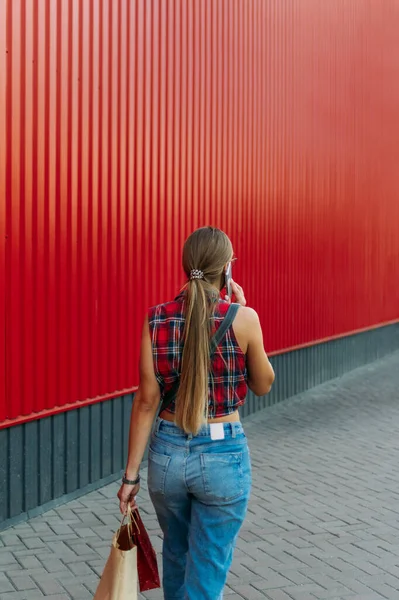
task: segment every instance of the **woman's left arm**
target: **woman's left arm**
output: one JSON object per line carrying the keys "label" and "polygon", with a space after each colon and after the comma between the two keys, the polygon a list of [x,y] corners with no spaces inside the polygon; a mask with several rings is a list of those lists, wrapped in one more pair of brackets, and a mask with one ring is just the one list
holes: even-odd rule
{"label": "woman's left arm", "polygon": [[[153,361],[152,348],[148,319],[145,319],[142,335],[140,358],[140,383],[139,388],[135,395],[131,413],[127,464],[126,469],[126,478],[133,481],[138,477],[140,467],[151,431],[152,426],[160,401],[160,390],[155,374]],[[118,492],[121,514],[126,514],[129,503],[132,508],[136,507],[135,497],[139,490],[140,484],[133,485],[123,484]]]}

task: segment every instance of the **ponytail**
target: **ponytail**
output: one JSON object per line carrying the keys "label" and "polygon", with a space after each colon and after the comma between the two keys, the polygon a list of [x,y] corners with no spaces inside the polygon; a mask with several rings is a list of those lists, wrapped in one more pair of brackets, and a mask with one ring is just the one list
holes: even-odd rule
{"label": "ponytail", "polygon": [[208,417],[208,383],[211,325],[211,318],[215,305],[209,297],[209,292],[206,288],[211,286],[202,280],[194,279],[187,284],[185,313],[184,345],[182,358],[180,384],[176,400],[176,424],[186,432],[196,434]]}
{"label": "ponytail", "polygon": [[[187,433],[197,434],[199,430],[208,418],[208,379],[210,367],[210,341],[212,325],[212,318],[219,295],[217,290],[223,288],[224,278],[224,267],[231,260],[233,252],[231,243],[227,235],[219,229],[211,227],[203,227],[193,232],[186,241],[183,250],[183,267],[189,280],[186,288],[185,309],[185,325],[183,335],[183,348],[179,389],[176,398],[175,421],[177,425]],[[201,278],[192,278],[193,271],[197,277],[200,272]]]}

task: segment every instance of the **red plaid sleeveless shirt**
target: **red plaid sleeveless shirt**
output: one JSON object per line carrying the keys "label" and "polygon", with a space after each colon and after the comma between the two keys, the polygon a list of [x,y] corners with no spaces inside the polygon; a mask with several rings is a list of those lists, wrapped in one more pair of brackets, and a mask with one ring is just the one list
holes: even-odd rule
{"label": "red plaid sleeveless shirt", "polygon": [[[149,309],[148,317],[152,344],[155,374],[161,390],[161,399],[171,388],[180,375],[183,344],[182,340],[185,321],[184,312],[184,291],[174,301],[158,305]],[[246,359],[237,341],[231,326],[218,346],[211,363],[211,368],[208,380],[209,418],[215,418],[225,416],[234,412],[241,405],[245,403],[247,392],[247,382]],[[215,331],[219,327],[230,305],[223,300],[219,300],[213,318]],[[173,402],[168,409],[170,413],[175,413],[175,407]]]}

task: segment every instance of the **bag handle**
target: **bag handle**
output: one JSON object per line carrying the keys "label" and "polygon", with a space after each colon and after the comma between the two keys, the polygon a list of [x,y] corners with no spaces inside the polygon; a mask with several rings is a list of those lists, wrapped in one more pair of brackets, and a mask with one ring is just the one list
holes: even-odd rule
{"label": "bag handle", "polygon": [[[210,358],[211,360],[219,344],[232,324],[241,305],[237,303],[231,303],[221,324],[210,340]],[[181,381],[178,379],[166,395],[165,395],[158,414],[159,414],[170,406],[177,396],[178,389]]]}
{"label": "bag handle", "polygon": [[132,509],[129,503],[128,503],[127,507],[127,511],[122,517],[119,529],[118,528],[118,533],[120,532],[124,524],[126,517],[128,518],[128,522],[127,523],[128,528],[129,536],[132,537],[132,525],[134,524],[137,530],[138,534],[140,534],[140,530]]}

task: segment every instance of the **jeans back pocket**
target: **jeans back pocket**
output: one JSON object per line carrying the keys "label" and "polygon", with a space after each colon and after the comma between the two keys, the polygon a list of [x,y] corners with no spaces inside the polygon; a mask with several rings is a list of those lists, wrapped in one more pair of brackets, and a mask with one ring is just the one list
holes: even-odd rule
{"label": "jeans back pocket", "polygon": [[148,458],[148,488],[151,493],[165,495],[165,483],[166,475],[171,458],[170,456],[157,453],[150,448]]}
{"label": "jeans back pocket", "polygon": [[[247,469],[245,463],[249,460],[246,452],[239,452],[237,453],[211,453],[201,454],[201,465],[204,489],[206,495],[210,500],[214,499],[216,503],[230,501],[240,497],[246,492],[245,477]],[[248,489],[250,484],[248,480]]]}

